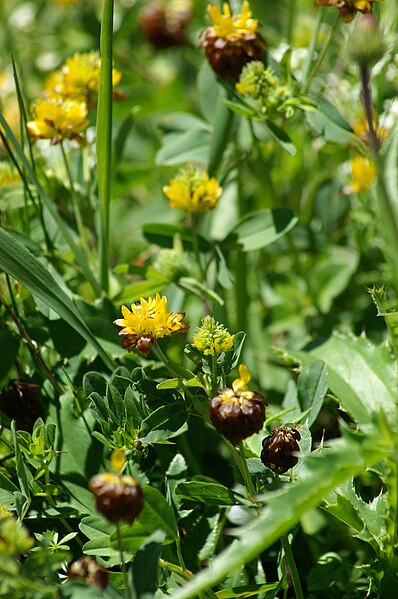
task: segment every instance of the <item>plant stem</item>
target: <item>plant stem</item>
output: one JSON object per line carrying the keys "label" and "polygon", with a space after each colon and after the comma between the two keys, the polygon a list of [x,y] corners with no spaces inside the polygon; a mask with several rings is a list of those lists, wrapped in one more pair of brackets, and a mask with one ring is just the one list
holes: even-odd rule
{"label": "plant stem", "polygon": [[339,16],[338,14],[324,42],[323,46],[315,64],[310,73],[308,77],[305,81],[301,93],[303,94],[307,93],[310,87],[312,82],[319,70],[324,60],[333,38],[338,25],[339,20]]}
{"label": "plant stem", "polygon": [[255,503],[255,490],[247,466],[246,460],[243,454],[243,445],[240,441],[239,447],[239,451],[228,441],[223,437],[226,443],[230,450],[233,459],[241,475],[248,494],[253,503]]}
{"label": "plant stem", "polygon": [[117,522],[116,525],[117,539],[118,545],[121,561],[121,565],[123,577],[125,588],[125,595],[126,599],[132,599],[132,597],[128,583],[127,573],[126,566],[124,559],[123,549],[119,522]]}
{"label": "plant stem", "polygon": [[287,535],[282,535],[281,540],[282,546],[284,551],[286,560],[290,573],[293,585],[295,591],[296,599],[304,599],[301,583],[297,568],[290,544]]}
{"label": "plant stem", "polygon": [[187,569],[182,555],[181,546],[181,539],[179,533],[176,542],[176,547],[178,560],[182,569],[182,570],[187,571]]}
{"label": "plant stem", "polygon": [[386,255],[390,262],[391,269],[392,283],[396,293],[398,296],[398,223],[397,214],[395,208],[395,198],[391,197],[386,183],[385,176],[384,162],[380,154],[380,142],[376,130],[373,117],[373,107],[370,68],[366,65],[360,66],[360,75],[362,87],[362,96],[364,109],[367,121],[369,138],[369,145],[373,155],[377,169],[378,181],[378,197],[380,201],[380,212],[385,234]]}

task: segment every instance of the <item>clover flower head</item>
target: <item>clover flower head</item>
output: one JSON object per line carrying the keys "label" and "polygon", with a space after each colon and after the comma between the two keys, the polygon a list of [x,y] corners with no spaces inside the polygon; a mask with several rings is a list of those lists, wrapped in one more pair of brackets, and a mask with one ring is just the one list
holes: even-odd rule
{"label": "clover flower head", "polygon": [[242,13],[231,15],[230,7],[227,2],[223,3],[223,9],[222,13],[217,5],[212,3],[208,5],[208,13],[212,24],[211,27],[217,37],[225,39],[241,39],[247,34],[253,35],[257,32],[258,24],[258,19],[252,19],[252,13],[250,9],[249,2],[245,0],[242,5]]}
{"label": "clover flower head", "polygon": [[[56,71],[50,75],[46,82],[45,89],[45,95],[51,97],[60,97],[65,99],[70,98],[81,102],[86,101],[89,106],[95,105],[97,99],[99,88],[101,60],[98,52],[94,51],[86,53],[75,53],[72,57],[68,58],[60,70]],[[112,74],[112,82],[113,86],[117,85],[121,78],[121,73],[117,69],[113,69]],[[114,89],[114,99],[118,99],[121,93]]]}
{"label": "clover flower head", "polygon": [[140,355],[147,356],[150,350],[151,345],[157,341],[157,339],[176,334],[187,332],[189,327],[182,321],[185,315],[185,312],[169,312],[167,309],[167,298],[156,293],[155,298],[151,297],[147,300],[141,297],[138,303],[131,304],[131,311],[124,305],[121,309],[123,318],[115,320],[114,324],[123,327],[119,334],[122,338],[122,347],[127,348],[129,352],[134,346]]}
{"label": "clover flower head", "polygon": [[218,200],[222,193],[222,189],[215,177],[210,178],[206,170],[199,168],[189,167],[179,172],[175,178],[170,181],[169,185],[163,187],[163,192],[170,201],[169,205],[174,208],[181,209],[191,213],[209,211],[216,207]]}
{"label": "clover flower head", "polygon": [[340,16],[344,22],[349,22],[354,19],[358,12],[364,14],[368,14],[372,12],[372,4],[381,0],[315,0],[315,6],[335,6],[339,10]]}
{"label": "clover flower head", "polygon": [[242,4],[241,14],[231,14],[229,3],[224,3],[222,12],[214,3],[208,5],[208,13],[212,24],[205,29],[201,37],[200,47],[204,48],[208,61],[218,77],[225,80],[237,80],[244,65],[253,60],[262,60],[266,44],[264,39],[258,31],[258,19],[253,19],[249,4],[246,0]]}
{"label": "clover flower head", "polygon": [[72,139],[78,142],[81,146],[85,145],[85,140],[82,134],[90,124],[87,118],[87,107],[85,102],[81,102],[69,99],[63,100],[60,98],[40,98],[35,104],[33,109],[35,117],[34,120],[28,122],[27,126],[29,134],[34,141],[41,139],[50,139],[52,144],[60,143],[65,139]]}
{"label": "clover flower head", "polygon": [[374,163],[367,158],[362,156],[357,156],[351,160],[351,166],[352,180],[350,185],[345,190],[346,193],[355,193],[367,191],[371,188],[376,176],[376,169]]}
{"label": "clover flower head", "polygon": [[196,330],[193,339],[193,343],[196,348],[205,355],[212,355],[219,356],[222,352],[229,351],[233,346],[233,341],[234,335],[231,335],[223,325],[219,323],[211,316],[207,316],[202,319],[201,324]]}
{"label": "clover flower head", "polygon": [[241,364],[239,368],[239,378],[234,381],[231,388],[227,388],[220,391],[218,395],[211,400],[209,405],[210,411],[210,418],[217,431],[224,436],[235,446],[244,439],[261,430],[265,420],[265,407],[266,403],[264,398],[261,394],[248,390],[247,385],[250,379],[250,375],[246,366]]}

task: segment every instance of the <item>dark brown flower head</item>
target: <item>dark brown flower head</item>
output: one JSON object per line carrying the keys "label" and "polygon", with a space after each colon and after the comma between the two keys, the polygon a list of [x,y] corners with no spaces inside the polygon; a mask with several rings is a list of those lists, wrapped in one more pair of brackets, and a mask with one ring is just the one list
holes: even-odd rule
{"label": "dark brown flower head", "polygon": [[293,428],[287,427],[281,427],[272,431],[272,433],[263,440],[263,449],[261,453],[261,459],[265,466],[266,466],[278,474],[283,474],[298,463],[298,458],[296,454],[300,452],[298,442],[301,438],[299,431]]}
{"label": "dark brown flower head", "polygon": [[204,48],[208,62],[220,79],[237,81],[243,68],[248,62],[255,60],[262,60],[266,44],[265,39],[257,32],[258,21],[251,18],[252,14],[248,2],[244,0],[241,14],[231,15],[229,6],[226,2],[223,6],[223,14],[215,4],[209,4],[208,10],[212,25],[203,32],[200,43],[200,47]]}
{"label": "dark brown flower head", "polygon": [[239,370],[240,372],[240,378],[234,381],[232,389],[228,388],[220,391],[218,396],[214,397],[210,402],[210,418],[217,431],[229,440],[233,445],[237,445],[241,441],[262,429],[265,419],[265,398],[260,394],[247,390],[246,386],[250,376],[245,366],[241,365]]}
{"label": "dark brown flower head", "polygon": [[87,556],[72,563],[69,567],[67,573],[68,579],[79,578],[85,580],[87,584],[95,585],[104,591],[108,583],[108,571],[97,563],[95,559]]}
{"label": "dark brown flower head", "polygon": [[190,0],[173,0],[166,3],[159,0],[154,0],[153,2],[149,2],[139,15],[139,25],[150,43],[156,50],[160,50],[175,46],[180,46],[186,44],[186,39],[185,30],[192,18],[192,9]]}
{"label": "dark brown flower head", "polygon": [[354,19],[358,12],[364,14],[368,14],[372,12],[372,4],[380,0],[315,0],[315,6],[335,6],[338,10],[343,21],[348,22],[352,21]]}
{"label": "dark brown flower head", "polygon": [[43,416],[43,411],[38,394],[39,386],[35,384],[30,384],[23,381],[15,380],[11,380],[0,394],[0,410],[10,418],[16,421],[17,428],[21,430],[32,431],[33,425],[37,418]]}
{"label": "dark brown flower head", "polygon": [[135,479],[130,476],[122,476],[112,473],[106,472],[92,477],[89,482],[89,489],[94,494],[96,501],[96,508],[101,514],[111,522],[127,521],[130,524],[136,519],[143,507],[144,503],[144,499],[141,487]]}

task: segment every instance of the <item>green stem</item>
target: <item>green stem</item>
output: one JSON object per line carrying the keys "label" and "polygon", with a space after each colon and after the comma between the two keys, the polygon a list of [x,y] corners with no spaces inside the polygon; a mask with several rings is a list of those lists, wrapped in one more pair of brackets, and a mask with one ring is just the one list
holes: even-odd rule
{"label": "green stem", "polygon": [[[57,508],[56,502],[54,500],[48,489],[50,485],[50,479],[49,470],[46,464],[44,469],[47,498],[49,505],[55,509]],[[59,520],[67,531],[71,533],[76,532],[66,520],[63,516],[59,516]],[[76,535],[75,539],[78,545],[82,548],[84,543]]]}
{"label": "green stem", "polygon": [[369,144],[376,164],[378,179],[378,197],[380,201],[380,212],[385,233],[386,255],[390,262],[392,279],[392,283],[396,293],[398,296],[398,223],[397,214],[395,208],[395,198],[391,198],[385,179],[385,175],[384,162],[380,154],[380,141],[377,134],[373,119],[373,107],[371,81],[369,66],[361,65],[360,70],[363,104],[367,121],[369,136]]}
{"label": "green stem", "polygon": [[287,42],[289,46],[292,46],[293,34],[294,29],[294,25],[296,21],[297,0],[290,0],[290,9],[288,22],[287,37]]}
{"label": "green stem", "polygon": [[239,447],[239,451],[228,441],[224,438],[225,441],[230,450],[233,459],[241,475],[248,494],[253,503],[255,503],[255,491],[251,477],[247,467],[246,459],[244,458],[243,449],[243,445],[240,441]]}
{"label": "green stem", "polygon": [[178,378],[178,374],[172,369],[166,356],[161,349],[157,341],[155,341],[154,346],[158,355],[165,366],[169,373],[172,378]]}
{"label": "green stem", "polygon": [[181,539],[179,533],[176,542],[177,555],[178,559],[180,565],[182,570],[187,571],[187,570],[183,557],[181,547]]}
{"label": "green stem", "polygon": [[221,90],[216,111],[212,136],[210,146],[210,152],[208,166],[208,172],[210,177],[215,175],[220,165],[231,134],[234,116],[233,112],[225,106],[224,102],[227,98],[227,93],[225,89],[221,88]]}
{"label": "green stem", "polygon": [[132,599],[132,597],[128,583],[127,573],[123,550],[120,528],[119,522],[117,522],[116,527],[118,547],[120,555],[122,572],[125,588],[125,595],[126,599]]}
{"label": "green stem", "polygon": [[317,60],[308,77],[304,82],[303,87],[301,93],[303,94],[307,93],[310,87],[312,82],[319,70],[325,58],[332,41],[339,22],[339,16],[338,14],[325,40],[322,48]]}
{"label": "green stem", "polygon": [[287,535],[282,535],[281,540],[282,546],[285,554],[285,558],[289,569],[293,585],[295,591],[296,599],[304,599],[302,587],[296,564],[289,541]]}

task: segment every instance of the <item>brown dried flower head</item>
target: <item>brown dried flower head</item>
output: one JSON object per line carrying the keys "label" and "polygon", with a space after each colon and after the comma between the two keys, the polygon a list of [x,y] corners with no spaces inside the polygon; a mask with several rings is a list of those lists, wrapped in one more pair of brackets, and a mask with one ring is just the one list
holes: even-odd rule
{"label": "brown dried flower head", "polygon": [[40,402],[39,395],[39,385],[27,383],[19,380],[11,380],[5,388],[0,392],[0,410],[10,418],[16,421],[17,428],[21,430],[32,431],[33,425],[37,418],[43,416],[43,409]]}
{"label": "brown dried flower head", "polygon": [[105,589],[108,583],[108,571],[97,563],[94,558],[87,556],[72,563],[69,567],[67,573],[68,579],[78,578],[83,579],[89,584],[94,585],[103,590]]}
{"label": "brown dried flower head", "polygon": [[160,50],[175,46],[180,46],[186,44],[186,39],[185,30],[192,18],[192,6],[190,0],[169,0],[166,2],[159,0],[155,0],[148,3],[147,5],[141,12],[138,19],[139,24],[147,39],[156,50]]}
{"label": "brown dried flower head", "polygon": [[231,388],[223,389],[219,394],[210,401],[210,418],[217,431],[230,441],[233,445],[237,445],[241,441],[262,429],[265,419],[265,399],[261,394],[247,390],[247,383],[250,378],[247,368],[243,365],[239,366],[240,378],[235,380]]}
{"label": "brown dried flower head", "polygon": [[143,507],[144,503],[144,499],[141,487],[137,481],[130,476],[122,476],[112,473],[106,472],[92,477],[89,482],[89,489],[94,494],[96,501],[96,508],[105,518],[111,522],[127,521],[130,524],[136,519]]}
{"label": "brown dried flower head", "polygon": [[298,442],[301,438],[299,431],[293,428],[287,427],[283,427],[272,430],[272,433],[263,440],[263,449],[261,453],[261,459],[263,464],[278,474],[283,474],[298,463],[298,458],[296,454],[300,452]]}

